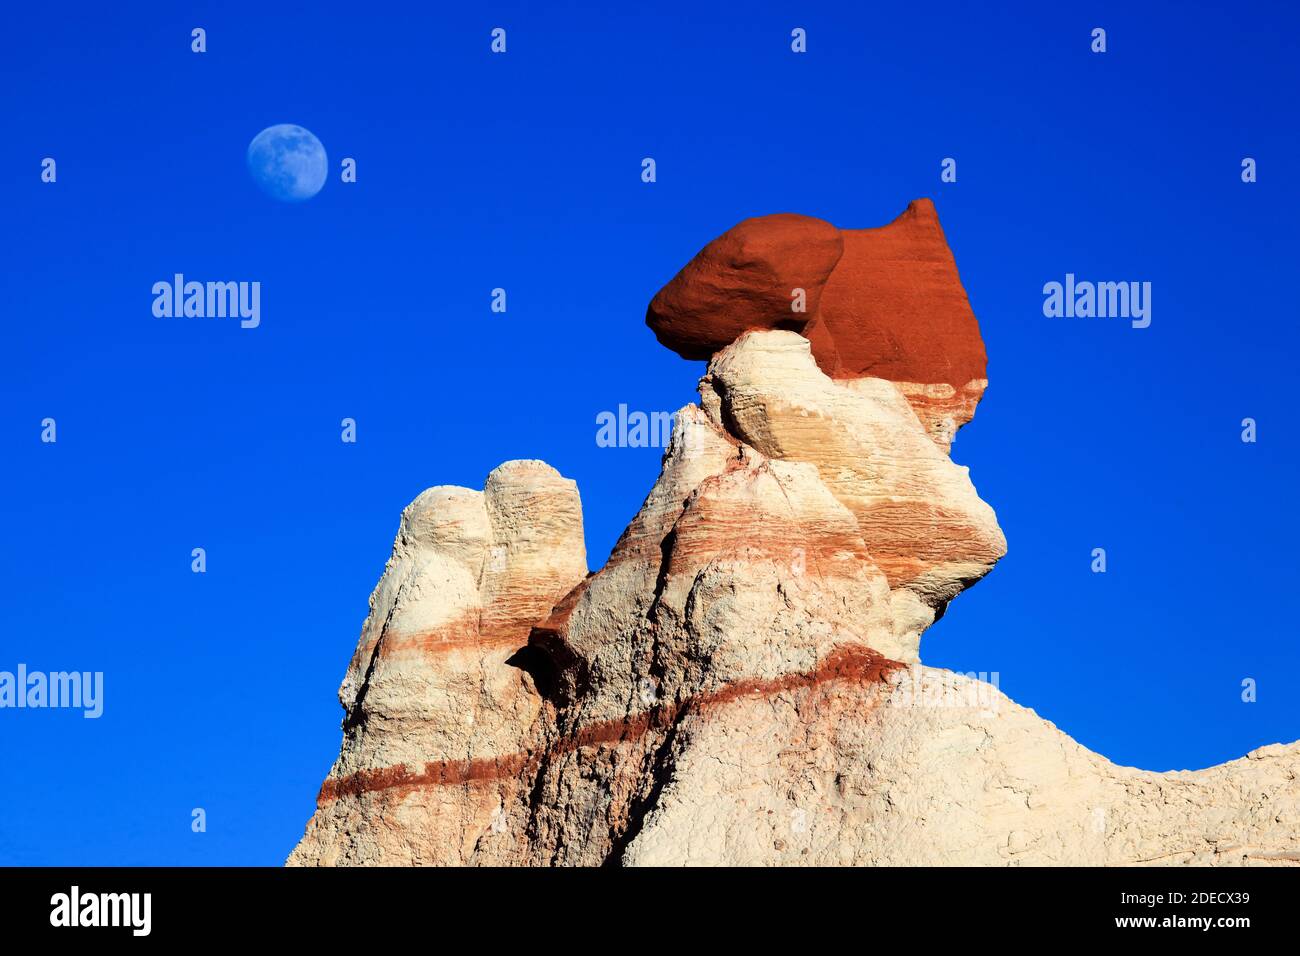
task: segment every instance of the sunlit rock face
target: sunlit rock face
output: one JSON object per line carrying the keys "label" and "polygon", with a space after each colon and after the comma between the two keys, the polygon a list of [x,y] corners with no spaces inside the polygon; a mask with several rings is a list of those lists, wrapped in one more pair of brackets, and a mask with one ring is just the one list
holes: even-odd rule
{"label": "sunlit rock face", "polygon": [[[679,410],[660,475],[601,570],[587,574],[577,488],[542,462],[509,462],[491,474],[483,490],[432,487],[408,507],[342,687],[345,740],[290,864],[646,865],[1300,863],[1300,745],[1266,747],[1240,760],[1199,772],[1153,773],[1114,766],[985,683],[919,664],[920,635],[961,591],[988,573],[1007,548],[994,513],[950,454],[951,428],[970,420],[984,385],[984,348],[931,205],[918,200],[895,224],[854,234],[802,216],[750,219],[693,261],[650,308],[661,341],[709,361],[698,403]],[[784,286],[797,279],[815,288],[812,325],[775,319]]]}
{"label": "sunlit rock face", "polygon": [[[331,864],[388,863],[456,864],[472,859],[483,834],[500,827],[501,808],[517,799],[529,745],[536,738],[544,703],[527,673],[507,663],[526,642],[532,626],[587,574],[580,503],[576,485],[540,461],[513,461],[493,470],[482,492],[443,485],[423,492],[403,513],[392,555],[370,601],[371,610],[338,696],[346,712],[342,750],[322,788],[318,810],[291,861]],[[501,758],[519,760],[512,774],[500,772]]]}

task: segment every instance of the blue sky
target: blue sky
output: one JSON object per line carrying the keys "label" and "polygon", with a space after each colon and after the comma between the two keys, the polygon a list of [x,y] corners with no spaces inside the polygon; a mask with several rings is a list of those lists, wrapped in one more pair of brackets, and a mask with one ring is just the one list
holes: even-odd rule
{"label": "blue sky", "polygon": [[[1300,660],[1291,598],[1297,577],[1296,297],[1297,15],[1278,4],[913,5],[813,4],[647,4],[625,11],[504,4],[472,11],[232,3],[12,8],[0,37],[4,104],[1,428],[0,669],[104,671],[105,713],[0,710],[0,863],[279,863],[298,839],[340,740],[336,692],[405,503],[434,483],[477,486],[501,460],[540,457],[580,484],[591,564],[598,567],[658,473],[659,450],[597,448],[594,415],[608,409],[672,410],[692,400],[702,367],[662,349],[642,323],[647,300],[705,242],[746,216],[794,210],[854,228],[886,223],[918,196],[933,197],[988,346],[990,389],[953,451],[1000,517],[1011,553],[924,638],[926,663],[998,674],[1003,691],[1114,761],[1155,769],[1200,768],[1300,734]],[[275,203],[253,184],[243,158],[251,137],[274,123],[300,123],[324,142],[332,172],[321,194],[302,204]],[[1041,286],[1065,276],[1152,282],[1152,325],[1044,318]],[[262,324],[154,318],[150,287],[180,271],[192,279],[261,281]],[[489,31],[507,28],[508,53],[489,54]],[[1091,54],[1089,32],[1107,28],[1108,53]],[[943,157],[958,159],[958,182],[938,181]],[[508,289],[508,313],[489,311],[492,288]],[[808,54],[789,51],[794,26],[808,30]],[[339,441],[341,418],[357,419],[357,444]],[[1244,156],[1258,159],[1259,182],[1240,182]],[[357,159],[357,183],[338,180],[342,157]],[[208,53],[189,51],[194,26],[207,29]],[[1258,419],[1258,443],[1239,440],[1245,416]],[[190,572],[193,547],[207,549],[207,574]],[[1108,573],[1090,573],[1094,547],[1107,549]],[[39,441],[44,417],[57,419],[57,444]],[[658,182],[640,182],[644,156],[657,159]],[[39,181],[45,156],[57,159],[57,183]],[[190,832],[193,807],[207,810],[207,833]],[[1257,680],[1258,702],[1241,702],[1242,679]]]}

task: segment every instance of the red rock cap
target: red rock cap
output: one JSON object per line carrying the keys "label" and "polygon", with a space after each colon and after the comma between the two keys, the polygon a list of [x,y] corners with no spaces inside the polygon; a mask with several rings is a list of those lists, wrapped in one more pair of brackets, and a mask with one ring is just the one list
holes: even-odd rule
{"label": "red rock cap", "polygon": [[[877,377],[899,382],[949,384],[957,388],[986,377],[986,355],[981,335],[931,200],[916,199],[889,225],[864,230],[840,230],[819,219],[789,213],[747,219],[706,246],[651,301],[646,320],[660,342],[687,359],[706,359],[747,330],[785,328],[805,334],[821,369],[834,378]],[[792,293],[797,287],[806,291],[806,313],[792,312]]]}
{"label": "red rock cap", "polygon": [[[793,214],[775,214],[744,220],[705,246],[651,301],[645,320],[660,342],[686,359],[707,359],[748,330],[781,328],[799,331],[816,316],[824,284],[841,256],[844,246],[839,229],[821,219]],[[795,312],[792,308],[796,288],[804,290],[804,312]]]}

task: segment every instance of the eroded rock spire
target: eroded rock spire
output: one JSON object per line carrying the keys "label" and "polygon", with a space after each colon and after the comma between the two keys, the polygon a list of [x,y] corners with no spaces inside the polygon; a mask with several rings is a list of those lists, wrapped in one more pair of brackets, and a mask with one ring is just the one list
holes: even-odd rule
{"label": "eroded rock spire", "polygon": [[[1111,765],[989,685],[919,663],[920,634],[961,590],[986,575],[1007,548],[993,512],[949,453],[953,431],[971,418],[986,384],[983,342],[931,203],[920,199],[889,226],[853,231],[791,214],[748,220],[707,246],[653,300],[647,320],[660,340],[688,358],[709,358],[698,403],[680,409],[658,479],[601,570],[587,575],[577,487],[541,462],[507,462],[489,476],[484,491],[442,487],[426,490],[407,510],[339,695],[346,711],[343,746],[290,864],[482,864],[501,865],[716,864],[1294,863],[1300,861],[1300,745],[1265,747],[1238,761],[1195,773],[1151,773]],[[802,288],[807,312],[792,311],[793,290]]]}

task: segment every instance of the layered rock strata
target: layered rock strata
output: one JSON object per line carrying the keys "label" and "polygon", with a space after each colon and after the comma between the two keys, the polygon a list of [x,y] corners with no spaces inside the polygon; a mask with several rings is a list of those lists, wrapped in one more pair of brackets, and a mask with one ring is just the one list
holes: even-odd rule
{"label": "layered rock strata", "polygon": [[[920,635],[958,593],[984,576],[1007,549],[996,519],[934,425],[935,410],[968,421],[983,388],[984,348],[931,205],[920,201],[891,226],[853,233],[801,216],[750,220],[709,246],[651,304],[651,325],[685,356],[710,358],[697,403],[679,410],[660,475],[602,569],[587,574],[576,486],[541,462],[510,462],[491,473],[483,491],[442,487],[424,492],[408,507],[342,688],[345,740],[290,864],[656,865],[769,864],[1284,864],[1300,862],[1300,745],[1265,747],[1226,765],[1192,773],[1151,773],[1113,765],[984,683],[919,664]],[[809,283],[815,326],[775,318],[790,282]]]}

